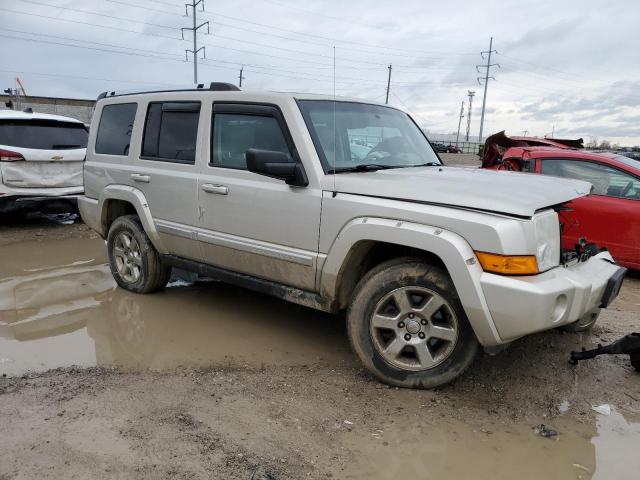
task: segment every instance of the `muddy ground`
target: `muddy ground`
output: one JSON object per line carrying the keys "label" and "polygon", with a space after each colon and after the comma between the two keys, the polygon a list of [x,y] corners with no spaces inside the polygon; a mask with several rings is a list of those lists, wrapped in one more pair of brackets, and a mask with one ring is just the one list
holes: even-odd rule
{"label": "muddy ground", "polygon": [[[105,263],[104,243],[79,222],[68,226],[68,217],[34,217],[16,224],[0,225],[0,374],[0,479],[64,478],[121,479],[305,479],[471,478],[480,479],[637,479],[640,468],[640,375],[631,368],[627,357],[601,357],[574,367],[567,363],[569,351],[616,339],[629,331],[640,331],[640,278],[628,278],[621,293],[590,335],[551,331],[521,339],[496,357],[481,355],[467,373],[455,383],[435,391],[411,391],[385,387],[369,376],[350,352],[342,319],[216,282],[194,282],[187,276],[173,280],[165,291],[152,295],[132,295],[115,288]],[[543,424],[559,434],[548,438],[538,435],[534,427]],[[610,404],[610,415],[596,413],[591,406]]]}

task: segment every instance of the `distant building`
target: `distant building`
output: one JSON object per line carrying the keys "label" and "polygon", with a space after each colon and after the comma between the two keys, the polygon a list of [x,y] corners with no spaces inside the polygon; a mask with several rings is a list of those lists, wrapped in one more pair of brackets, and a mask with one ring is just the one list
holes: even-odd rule
{"label": "distant building", "polygon": [[21,96],[19,99],[19,105],[16,105],[16,97],[11,95],[4,94],[0,94],[0,110],[8,109],[6,102],[13,102],[13,110],[23,110],[29,107],[35,112],[61,115],[77,119],[85,123],[90,123],[96,101],[87,99],[76,99],[49,97],[29,96]]}

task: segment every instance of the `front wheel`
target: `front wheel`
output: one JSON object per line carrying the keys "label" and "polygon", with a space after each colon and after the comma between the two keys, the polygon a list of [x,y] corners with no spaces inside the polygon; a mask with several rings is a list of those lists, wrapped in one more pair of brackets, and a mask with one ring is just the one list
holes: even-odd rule
{"label": "front wheel", "polygon": [[107,244],[110,267],[113,277],[121,288],[138,293],[150,293],[164,288],[168,282],[171,274],[171,267],[164,265],[159,255],[146,234],[138,217],[134,215],[128,215],[117,218],[110,227],[107,239]]}
{"label": "front wheel", "polygon": [[348,311],[348,333],[354,351],[369,370],[383,382],[396,386],[416,388],[432,388],[448,383],[463,373],[473,360],[478,350],[478,342],[465,314],[452,281],[442,269],[426,264],[419,259],[403,258],[383,263],[370,271],[358,284]]}

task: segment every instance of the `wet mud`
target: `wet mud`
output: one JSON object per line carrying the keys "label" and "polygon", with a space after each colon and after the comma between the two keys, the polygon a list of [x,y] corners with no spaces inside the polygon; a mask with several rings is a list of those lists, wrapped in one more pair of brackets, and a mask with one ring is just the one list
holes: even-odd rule
{"label": "wet mud", "polygon": [[[178,273],[165,291],[151,295],[136,295],[117,289],[106,264],[104,240],[82,233],[48,239],[32,238],[3,245],[0,249],[0,375],[0,431],[0,479],[49,478],[248,478],[259,468],[279,479],[320,478],[371,479],[403,478],[552,479],[636,479],[640,468],[640,377],[623,357],[602,357],[574,368],[566,362],[569,350],[611,340],[640,327],[640,280],[630,277],[612,308],[604,313],[593,334],[574,335],[551,331],[520,340],[496,357],[480,356],[468,373],[453,385],[427,393],[384,387],[364,372],[349,349],[343,319],[239,288]],[[541,423],[558,434],[545,438],[534,429]],[[594,412],[592,406],[611,404],[609,416]]]}

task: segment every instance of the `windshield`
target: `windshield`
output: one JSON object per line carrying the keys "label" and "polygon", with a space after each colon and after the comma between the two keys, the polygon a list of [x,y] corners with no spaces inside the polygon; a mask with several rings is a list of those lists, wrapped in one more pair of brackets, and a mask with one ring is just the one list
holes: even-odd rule
{"label": "windshield", "polygon": [[369,166],[376,168],[397,168],[421,165],[440,165],[441,163],[425,136],[409,116],[402,112],[390,107],[350,102],[336,102],[329,100],[304,100],[298,102],[323,165],[325,172],[364,170]]}
{"label": "windshield", "polygon": [[0,121],[0,145],[34,149],[56,150],[86,148],[89,133],[83,123],[67,122],[39,119],[29,120],[9,119]]}

